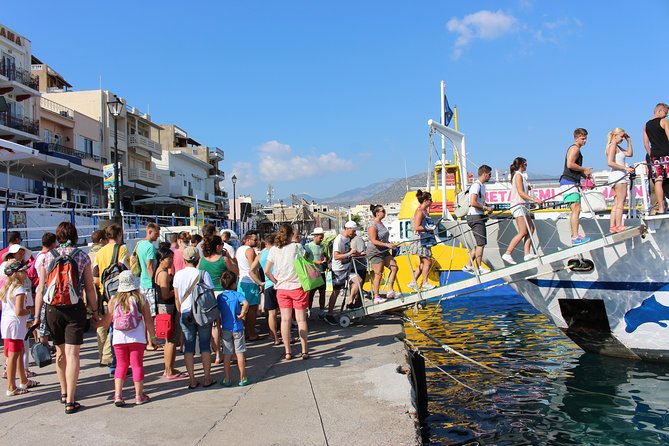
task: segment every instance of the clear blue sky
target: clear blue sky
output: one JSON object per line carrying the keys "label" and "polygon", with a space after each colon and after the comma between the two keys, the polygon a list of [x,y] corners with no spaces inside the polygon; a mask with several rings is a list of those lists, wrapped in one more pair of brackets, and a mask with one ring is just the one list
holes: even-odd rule
{"label": "clear blue sky", "polygon": [[439,116],[439,81],[445,79],[450,105],[457,105],[471,161],[506,169],[516,155],[528,158],[530,172],[558,175],[574,127],[586,127],[591,134],[584,153],[586,165],[604,169],[606,133],[614,127],[623,127],[632,135],[636,160],[643,159],[642,128],[657,101],[668,101],[669,54],[666,35],[669,22],[669,4],[666,0],[637,2],[531,1],[430,2],[370,1],[140,2],[121,1],[113,2],[69,1],[55,5],[51,2],[5,2],[1,22],[33,41],[33,53],[61,73],[78,90],[98,88],[101,75],[104,89],[111,89],[145,112],[148,103],[154,122],[176,123],[202,144],[224,148],[226,177],[238,173],[237,193],[250,193],[262,201],[269,181],[280,197],[302,192],[321,197],[391,177],[404,177],[405,164],[410,175],[426,170],[428,151],[427,119]]}

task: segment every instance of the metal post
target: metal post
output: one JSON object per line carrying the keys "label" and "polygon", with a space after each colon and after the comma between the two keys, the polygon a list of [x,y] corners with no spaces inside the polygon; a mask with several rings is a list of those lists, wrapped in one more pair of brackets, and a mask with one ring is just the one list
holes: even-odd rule
{"label": "metal post", "polygon": [[120,168],[119,167],[118,140],[117,121],[118,117],[114,115],[113,117],[114,119],[114,220],[117,224],[122,225],[120,205],[120,196],[119,173]]}
{"label": "metal post", "polygon": [[236,204],[236,181],[233,181],[233,222],[234,220],[233,227],[233,231],[237,234],[237,225]]}

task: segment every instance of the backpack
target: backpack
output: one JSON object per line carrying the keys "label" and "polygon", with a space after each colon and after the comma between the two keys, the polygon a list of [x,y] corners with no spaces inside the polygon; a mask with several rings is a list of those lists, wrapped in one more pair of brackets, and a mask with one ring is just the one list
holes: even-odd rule
{"label": "backpack", "polygon": [[135,299],[133,296],[130,300],[130,312],[124,313],[121,305],[117,302],[114,307],[113,320],[113,326],[114,330],[127,331],[137,328],[142,318]]}
{"label": "backpack", "polygon": [[323,247],[323,252],[327,259],[327,269],[331,270],[333,255],[333,244],[335,237],[336,239],[337,234],[331,234],[324,238],[322,243]]}
{"label": "backpack", "polygon": [[[201,326],[205,326],[212,323],[220,314],[217,304],[217,300],[214,291],[203,280],[203,276],[205,272],[200,270],[198,276],[193,285],[189,288],[192,298],[192,315],[197,325]],[[189,293],[185,293],[184,296],[188,296]]]}
{"label": "backpack", "polygon": [[121,245],[115,244],[113,250],[111,262],[109,266],[102,272],[100,279],[103,286],[103,300],[107,302],[116,295],[119,283],[118,277],[122,271],[127,269],[125,265],[119,264],[118,259],[120,247]]}
{"label": "backpack", "polygon": [[[29,266],[26,272],[28,277],[30,279],[32,288],[34,291],[39,284],[39,278],[38,273],[36,269],[36,263],[37,257],[32,257],[28,261]],[[46,255],[43,253],[39,253],[38,255]]]}
{"label": "backpack", "polygon": [[462,191],[457,194],[454,205],[454,209],[453,213],[457,218],[461,218],[467,215],[469,211],[471,204],[469,192],[471,187],[471,184],[467,189]]}
{"label": "backpack", "polygon": [[66,306],[78,304],[82,299],[77,292],[79,277],[78,265],[75,260],[75,256],[79,253],[83,253],[80,249],[76,248],[69,254],[63,253],[61,256],[56,249],[51,250],[51,254],[54,258],[47,270],[46,285],[46,291],[44,297],[44,301],[48,304],[56,306]]}
{"label": "backpack", "polygon": [[139,277],[140,276],[142,271],[139,258],[137,254],[137,250],[138,246],[141,241],[140,241],[138,242],[137,242],[133,250],[132,254],[130,258],[130,268],[133,274]]}

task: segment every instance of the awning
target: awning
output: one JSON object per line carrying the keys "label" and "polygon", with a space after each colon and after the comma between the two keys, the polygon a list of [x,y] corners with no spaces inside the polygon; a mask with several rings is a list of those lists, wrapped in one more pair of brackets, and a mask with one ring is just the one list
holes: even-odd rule
{"label": "awning", "polygon": [[37,157],[40,153],[35,149],[0,138],[0,162],[9,161],[17,161],[23,159]]}
{"label": "awning", "polygon": [[151,197],[133,201],[133,205],[137,206],[166,205],[177,205],[189,207],[192,205],[183,200],[178,198],[166,196],[155,196]]}

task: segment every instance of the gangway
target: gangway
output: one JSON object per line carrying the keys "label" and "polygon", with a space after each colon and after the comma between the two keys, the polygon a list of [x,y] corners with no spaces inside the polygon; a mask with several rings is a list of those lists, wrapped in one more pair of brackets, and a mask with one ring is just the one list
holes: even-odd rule
{"label": "gangway", "polygon": [[366,316],[409,307],[417,303],[445,295],[456,293],[467,288],[517,274],[571,258],[596,249],[618,244],[629,239],[639,236],[643,236],[646,232],[646,225],[641,225],[618,233],[614,233],[585,243],[552,253],[538,256],[536,258],[490,272],[482,275],[478,275],[426,291],[421,291],[377,304],[372,304],[355,309],[347,310],[341,313],[339,317],[339,325],[345,328],[349,326],[352,320]]}

